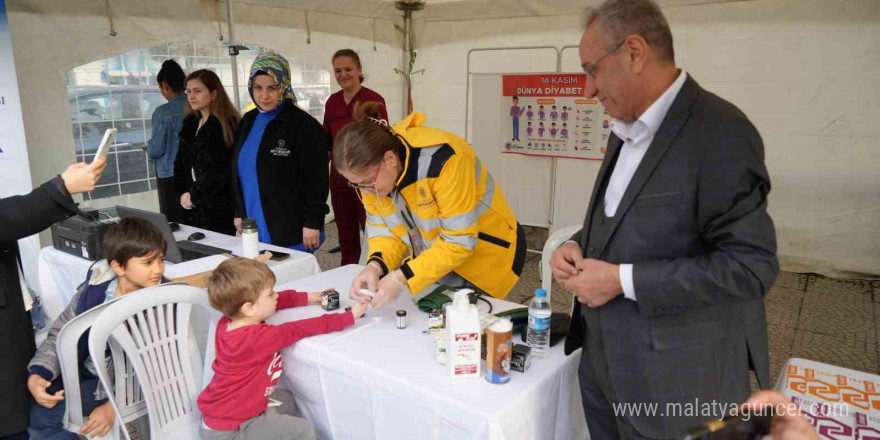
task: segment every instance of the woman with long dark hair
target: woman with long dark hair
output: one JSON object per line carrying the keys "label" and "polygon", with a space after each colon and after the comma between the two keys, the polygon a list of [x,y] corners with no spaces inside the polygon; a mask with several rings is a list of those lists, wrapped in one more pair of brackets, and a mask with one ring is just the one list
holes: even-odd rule
{"label": "woman with long dark hair", "polygon": [[180,193],[180,204],[184,211],[184,223],[217,232],[233,235],[235,231],[233,220],[234,215],[230,193],[230,164],[239,114],[229,99],[217,75],[209,70],[202,69],[191,73],[186,79],[187,101],[183,126],[179,134],[180,144],[174,172],[176,190]]}

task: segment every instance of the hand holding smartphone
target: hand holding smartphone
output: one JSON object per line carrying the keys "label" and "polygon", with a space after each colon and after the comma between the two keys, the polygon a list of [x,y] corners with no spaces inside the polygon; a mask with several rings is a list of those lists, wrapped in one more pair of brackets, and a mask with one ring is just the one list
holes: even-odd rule
{"label": "hand holding smartphone", "polygon": [[110,148],[117,133],[117,128],[111,128],[106,130],[101,142],[92,161],[93,164],[98,158],[107,156]]}

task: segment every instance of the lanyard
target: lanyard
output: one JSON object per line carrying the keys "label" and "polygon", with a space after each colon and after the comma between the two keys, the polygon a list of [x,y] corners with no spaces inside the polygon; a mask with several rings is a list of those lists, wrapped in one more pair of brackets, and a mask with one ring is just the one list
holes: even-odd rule
{"label": "lanyard", "polygon": [[413,259],[426,250],[425,243],[421,236],[420,232],[415,224],[414,218],[406,201],[401,195],[399,198],[403,204],[402,208],[397,204],[399,193],[395,189],[394,198],[394,204],[401,216],[406,226],[413,254]]}

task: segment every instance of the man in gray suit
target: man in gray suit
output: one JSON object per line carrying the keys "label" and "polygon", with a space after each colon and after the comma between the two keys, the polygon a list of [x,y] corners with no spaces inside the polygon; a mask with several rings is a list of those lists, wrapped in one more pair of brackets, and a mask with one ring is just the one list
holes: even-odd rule
{"label": "man in gray suit", "polygon": [[[769,386],[767,331],[763,299],[778,273],[774,226],[765,209],[770,185],[760,135],[742,112],[732,104],[701,88],[694,79],[675,65],[671,31],[660,9],[652,0],[608,0],[590,12],[578,52],[587,76],[586,97],[600,100],[613,121],[607,151],[595,184],[582,230],[554,252],[551,263],[555,279],[577,297],[565,346],[567,355],[582,347],[579,375],[585,412],[592,440],[679,437],[695,425],[722,415],[717,405],[711,415],[703,410],[712,403],[731,405],[744,401],[750,394],[749,370],[755,370],[761,388]],[[648,405],[623,407],[624,403]]]}

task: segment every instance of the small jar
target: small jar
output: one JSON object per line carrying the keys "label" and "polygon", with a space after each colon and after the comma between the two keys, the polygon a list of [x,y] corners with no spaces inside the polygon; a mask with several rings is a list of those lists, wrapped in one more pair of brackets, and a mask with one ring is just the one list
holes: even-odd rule
{"label": "small jar", "polygon": [[405,329],[406,327],[406,314],[407,314],[405,310],[399,310],[396,312],[397,320],[397,328],[400,329]]}
{"label": "small jar", "polygon": [[259,242],[257,225],[255,219],[251,218],[244,218],[242,221],[242,230],[241,230],[243,250],[242,255],[243,257],[252,259],[257,257],[259,254]]}

